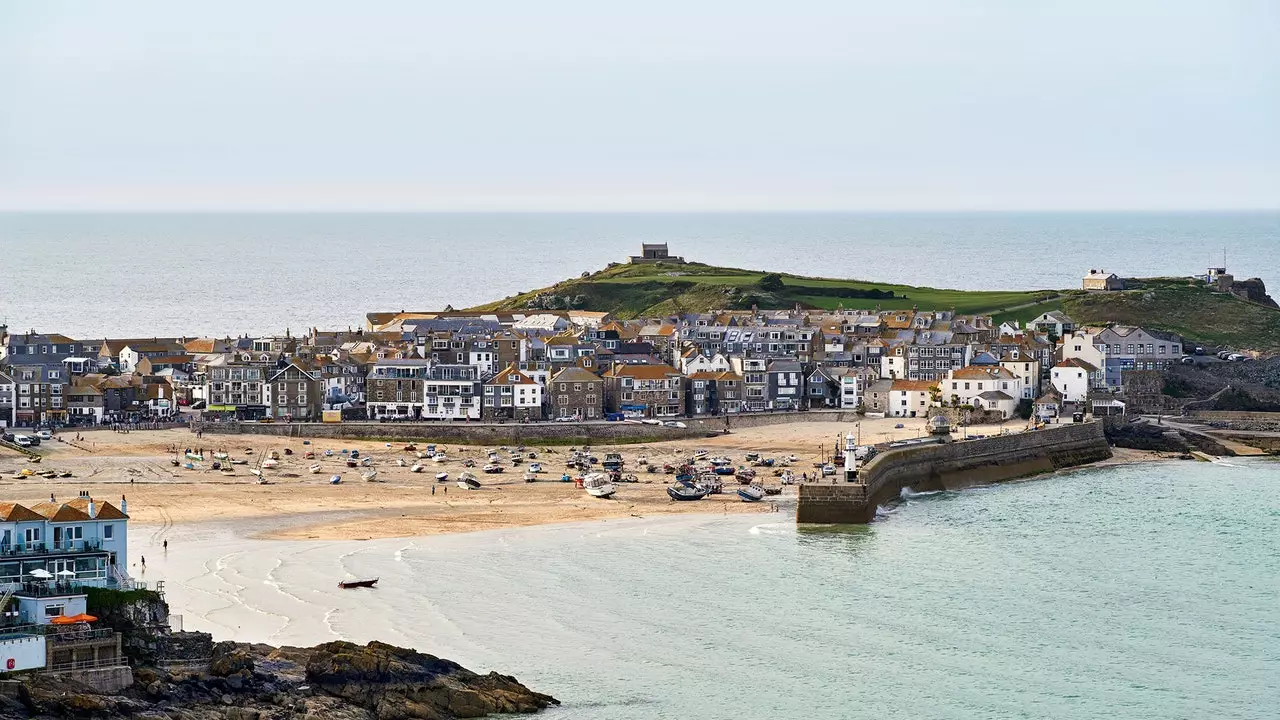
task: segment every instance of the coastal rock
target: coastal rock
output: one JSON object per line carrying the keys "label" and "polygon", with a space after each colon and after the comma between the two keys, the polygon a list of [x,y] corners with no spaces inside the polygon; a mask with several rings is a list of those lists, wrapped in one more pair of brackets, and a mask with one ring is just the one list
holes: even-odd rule
{"label": "coastal rock", "polygon": [[1,707],[0,718],[71,718],[177,720],[265,720],[310,718],[314,720],[446,720],[481,717],[496,713],[532,713],[559,703],[553,697],[532,691],[513,678],[496,673],[479,675],[453,662],[409,649],[375,642],[364,646],[346,642],[331,642],[311,649],[221,642],[214,646],[207,671],[169,671],[144,666],[134,670],[135,684],[119,694],[105,694],[63,676],[35,675],[23,678],[17,701]]}
{"label": "coastal rock", "polygon": [[493,673],[482,676],[465,669],[456,663],[412,650],[375,642],[362,646],[347,642],[332,642],[314,648],[306,667],[307,679],[325,692],[351,701],[372,711],[379,720],[395,720],[481,717],[494,713],[531,713],[558,703],[549,696],[534,692],[511,677]]}

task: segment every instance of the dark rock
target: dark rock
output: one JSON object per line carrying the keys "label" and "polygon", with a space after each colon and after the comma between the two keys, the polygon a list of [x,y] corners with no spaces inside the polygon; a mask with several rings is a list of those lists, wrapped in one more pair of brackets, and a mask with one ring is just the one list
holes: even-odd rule
{"label": "dark rock", "polygon": [[231,642],[221,642],[214,645],[210,669],[212,676],[224,677],[244,671],[252,674],[254,667],[254,660],[247,649],[242,648]]}

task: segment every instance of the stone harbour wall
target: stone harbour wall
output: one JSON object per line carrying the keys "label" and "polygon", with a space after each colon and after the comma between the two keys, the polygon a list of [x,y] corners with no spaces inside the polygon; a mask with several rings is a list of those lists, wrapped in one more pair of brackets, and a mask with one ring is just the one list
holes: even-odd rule
{"label": "stone harbour wall", "polygon": [[936,445],[924,445],[885,451],[860,468],[858,482],[853,484],[805,485],[801,487],[797,507],[797,522],[833,524],[869,522],[874,516],[877,506],[898,498],[903,488],[910,487],[920,491],[945,489],[952,490],[1015,479],[1103,460],[1112,456],[1101,423],[1093,422],[1022,433]]}
{"label": "stone harbour wall", "polygon": [[571,423],[405,423],[283,423],[223,422],[203,424],[203,432],[213,434],[251,434],[283,437],[412,441],[483,445],[502,445],[643,443],[707,437],[708,431],[696,427],[676,428],[621,422]]}

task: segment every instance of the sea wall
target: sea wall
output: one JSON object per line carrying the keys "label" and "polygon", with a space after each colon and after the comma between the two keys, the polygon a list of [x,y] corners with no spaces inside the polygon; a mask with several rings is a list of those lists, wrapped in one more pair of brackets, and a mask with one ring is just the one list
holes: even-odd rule
{"label": "sea wall", "polygon": [[1193,411],[1188,414],[1197,421],[1206,422],[1251,422],[1268,423],[1280,425],[1280,413],[1272,412],[1226,411]]}
{"label": "sea wall", "polygon": [[1092,422],[974,440],[889,450],[877,456],[860,469],[857,483],[831,485],[807,484],[800,487],[796,522],[829,524],[866,523],[873,518],[877,506],[898,498],[903,488],[911,487],[917,490],[952,490],[1010,480],[1107,459],[1112,455],[1100,423]]}
{"label": "sea wall", "polygon": [[708,432],[697,427],[677,428],[622,422],[506,424],[460,423],[248,423],[225,422],[204,424],[202,428],[205,433],[232,434],[251,434],[284,437],[416,441],[481,445],[592,444],[619,444],[642,443],[706,437]]}
{"label": "sea wall", "polygon": [[787,411],[752,413],[707,417],[683,420],[690,429],[696,428],[711,433],[723,432],[726,426],[729,430],[797,423],[820,422],[842,423],[850,425],[864,419],[854,411],[828,410],[810,410],[808,411]]}

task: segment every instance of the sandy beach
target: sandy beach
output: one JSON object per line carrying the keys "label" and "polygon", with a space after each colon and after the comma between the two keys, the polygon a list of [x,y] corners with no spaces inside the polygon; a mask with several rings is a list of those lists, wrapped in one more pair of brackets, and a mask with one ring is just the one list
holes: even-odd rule
{"label": "sandy beach", "polygon": [[[12,451],[0,449],[0,498],[22,503],[72,496],[82,490],[115,502],[127,494],[130,514],[135,523],[156,526],[213,521],[250,520],[260,538],[338,540],[417,536],[566,522],[686,513],[772,513],[777,502],[743,503],[731,491],[691,503],[672,502],[664,492],[672,478],[661,471],[663,464],[677,464],[700,448],[743,465],[750,451],[783,462],[794,456],[789,468],[797,475],[815,472],[814,464],[830,453],[840,434],[856,428],[821,422],[751,428],[712,438],[643,445],[590,448],[595,457],[618,451],[639,482],[621,484],[613,500],[594,499],[570,483],[559,482],[571,448],[527,447],[525,464],[513,467],[503,451],[504,473],[478,476],[484,487],[469,492],[453,483],[468,457],[483,466],[489,447],[456,445],[444,447],[449,459],[441,463],[418,459],[401,445],[367,441],[286,439],[251,435],[206,435],[200,440],[187,430],[139,431],[123,434],[105,430],[83,432],[83,441],[75,442],[73,433],[40,446],[45,459],[36,466]],[[886,419],[867,419],[857,429],[866,443],[920,436],[924,421]],[[355,449],[374,460],[378,482],[365,482],[358,470],[345,467],[341,451]],[[174,449],[204,448],[207,461],[190,470],[173,466]],[[272,449],[280,453],[280,466],[264,471],[271,484],[260,484],[249,471]],[[209,468],[214,450],[248,462],[234,467],[235,475],[226,476]],[[15,477],[27,467],[72,472],[71,478]],[[544,466],[538,482],[526,483],[522,476],[531,461]],[[1112,462],[1149,460],[1151,454],[1123,451]],[[770,468],[757,468],[765,485],[781,485]],[[1001,427],[971,427],[971,434],[996,434]],[[637,463],[643,457],[660,469],[649,474]],[[428,465],[424,473],[409,472],[415,461]],[[788,486],[777,500],[785,503],[795,490]],[[449,472],[449,482],[436,482],[436,472]],[[329,476],[341,473],[343,483],[330,485]],[[302,454],[313,449],[319,458],[307,461]],[[314,462],[323,466],[317,475],[307,470]],[[1010,423],[1004,431],[1021,430]]]}

